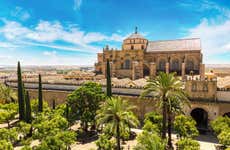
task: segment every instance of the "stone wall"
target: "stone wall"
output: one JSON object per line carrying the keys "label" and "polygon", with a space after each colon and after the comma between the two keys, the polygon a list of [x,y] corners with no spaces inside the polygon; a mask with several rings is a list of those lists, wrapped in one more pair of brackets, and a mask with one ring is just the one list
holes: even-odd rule
{"label": "stone wall", "polygon": [[[111,63],[111,71],[114,76],[123,78],[126,77],[133,78],[132,72],[132,64],[133,62],[137,62],[137,66],[135,71],[138,75],[137,74],[137,78],[142,78],[145,76],[149,76],[150,74],[150,65],[151,63],[155,63],[155,70],[151,72],[154,72],[160,71],[173,72],[177,72],[178,75],[184,75],[182,72],[183,69],[184,73],[188,75],[192,70],[194,74],[198,74],[203,75],[204,73],[201,66],[202,64],[202,55],[200,51],[166,51],[146,52],[145,50],[141,49],[132,49],[134,50],[128,49],[117,50],[111,49],[105,49],[104,48],[103,53],[98,53],[98,63],[95,64],[95,68],[97,72],[100,72],[105,75],[106,71],[106,60],[109,59]],[[160,65],[163,61],[165,66],[164,70],[160,67]],[[125,68],[125,64],[128,60],[129,62],[129,67]],[[148,74],[144,74],[144,73],[147,69]],[[184,63],[184,68],[182,67],[182,63]],[[192,67],[191,69],[191,65],[192,63]],[[128,72],[127,74],[124,72]],[[125,69],[127,70],[122,70]]]}
{"label": "stone wall", "polygon": [[207,81],[193,80],[189,80],[187,81],[186,81],[185,85],[185,89],[189,95],[192,99],[200,100],[203,101],[201,100],[206,100],[215,101],[216,99],[216,92],[217,86],[216,81]]}
{"label": "stone wall", "polygon": [[[170,68],[172,68],[172,63],[174,60],[178,60],[179,62],[179,69],[181,69],[182,62],[186,62],[185,63],[189,60],[192,60],[194,63],[194,69],[199,70],[199,66],[202,61],[201,58],[201,53],[199,52],[195,52],[191,51],[181,52],[173,51],[171,52],[149,52],[145,53],[144,60],[145,58],[146,62],[154,62],[158,65],[160,61],[161,60],[165,60],[163,61],[168,62],[168,58],[170,58],[169,62],[170,64]],[[158,66],[157,68],[159,69],[159,65]]]}
{"label": "stone wall", "polygon": [[[57,105],[60,104],[65,103],[65,102],[67,99],[68,94],[72,93],[71,92],[63,91],[46,90],[43,90],[43,99],[48,102],[49,106],[52,106],[52,103],[54,99]],[[33,99],[37,99],[38,97],[38,90],[31,89],[29,90],[30,98]]]}
{"label": "stone wall", "polygon": [[[150,112],[156,110],[155,101],[154,101],[150,99],[139,99],[139,97],[135,96],[121,96],[130,103],[130,105],[131,105],[135,106],[134,111],[136,115],[137,115],[139,119],[143,119],[145,113]],[[65,103],[65,102],[67,99],[68,94],[72,93],[71,92],[63,91],[45,90],[43,90],[43,99],[50,105],[48,106],[52,106],[52,104],[53,100],[57,100],[56,101],[57,106],[59,104]],[[38,97],[38,90],[29,89],[30,98],[33,99],[37,99]]]}
{"label": "stone wall", "polygon": [[230,102],[230,91],[217,91],[217,100],[220,101],[226,101]]}
{"label": "stone wall", "polygon": [[[222,115],[228,112],[230,112],[230,103],[205,102],[200,101],[192,101],[191,103],[191,107],[186,106],[184,107],[184,111],[186,115],[190,115],[191,111],[196,108],[201,108],[208,112],[208,121],[215,119],[217,116]],[[131,105],[135,106],[135,107],[134,111],[138,118],[142,120],[143,119],[145,114],[152,111],[156,111],[160,112],[159,107],[160,106],[156,105],[156,101],[151,99],[151,98],[140,99],[138,96],[122,96],[123,98],[127,100],[130,104]],[[48,102],[49,105],[52,106],[52,102],[55,98],[57,104],[65,103],[68,94],[70,94],[70,92],[64,91],[46,90],[43,90],[43,96],[44,100]],[[32,99],[36,99],[38,96],[37,92],[39,91],[37,90],[29,90],[30,96]]]}

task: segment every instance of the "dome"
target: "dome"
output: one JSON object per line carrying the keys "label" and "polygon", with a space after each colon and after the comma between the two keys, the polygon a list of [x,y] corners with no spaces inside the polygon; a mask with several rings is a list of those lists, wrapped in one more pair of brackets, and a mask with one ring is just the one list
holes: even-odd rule
{"label": "dome", "polygon": [[145,39],[144,36],[143,36],[137,32],[137,26],[135,29],[135,32],[125,39]]}
{"label": "dome", "polygon": [[145,36],[143,36],[137,32],[137,26],[135,29],[135,32],[130,35],[130,36],[125,39],[124,39],[122,47],[123,50],[145,50],[147,46],[148,40],[143,37]]}
{"label": "dome", "polygon": [[140,35],[142,34],[136,33],[134,33],[130,35],[127,39],[133,39],[137,38],[141,39],[145,39],[144,36]]}

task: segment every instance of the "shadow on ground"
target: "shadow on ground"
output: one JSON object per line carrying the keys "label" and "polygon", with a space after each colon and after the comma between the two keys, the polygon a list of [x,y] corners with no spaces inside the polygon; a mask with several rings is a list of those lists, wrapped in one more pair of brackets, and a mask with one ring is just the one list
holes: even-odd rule
{"label": "shadow on ground", "polygon": [[199,141],[208,142],[218,144],[218,140],[215,135],[212,134],[214,133],[208,132],[204,133],[206,134],[201,134],[196,138],[195,139]]}

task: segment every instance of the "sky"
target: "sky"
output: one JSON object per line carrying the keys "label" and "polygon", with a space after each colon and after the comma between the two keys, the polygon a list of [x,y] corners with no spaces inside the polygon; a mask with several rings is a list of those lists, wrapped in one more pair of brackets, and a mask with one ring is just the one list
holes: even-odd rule
{"label": "sky", "polygon": [[138,32],[145,36],[149,40],[163,40],[187,38],[201,38],[203,58],[205,64],[230,64],[230,0],[134,0],[0,0],[0,65],[16,65],[18,60],[24,65],[93,65],[97,60],[97,53],[102,52],[103,46],[108,45],[112,48],[120,49],[124,38],[133,33],[136,26],[138,27]]}

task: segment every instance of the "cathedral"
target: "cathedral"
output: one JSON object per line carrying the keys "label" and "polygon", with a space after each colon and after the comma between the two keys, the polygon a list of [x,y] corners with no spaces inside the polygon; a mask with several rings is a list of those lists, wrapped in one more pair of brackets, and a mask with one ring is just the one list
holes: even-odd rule
{"label": "cathedral", "polygon": [[204,78],[205,67],[202,62],[201,43],[201,39],[197,38],[182,39],[170,40],[150,41],[143,36],[139,33],[136,28],[134,33],[132,34],[124,40],[122,45],[121,50],[114,49],[109,47],[108,45],[104,48],[102,53],[98,53],[97,57],[98,61],[95,65],[95,70],[97,74],[101,74],[106,75],[106,61],[109,60],[111,65],[111,76],[119,78],[129,78],[134,80],[139,78],[143,78],[147,76],[152,77],[156,76],[160,72],[167,72],[165,73],[175,72],[183,78],[187,75],[193,74],[194,75],[200,75],[200,79]]}

